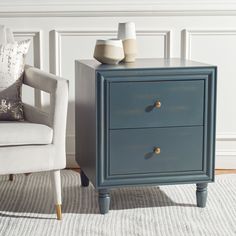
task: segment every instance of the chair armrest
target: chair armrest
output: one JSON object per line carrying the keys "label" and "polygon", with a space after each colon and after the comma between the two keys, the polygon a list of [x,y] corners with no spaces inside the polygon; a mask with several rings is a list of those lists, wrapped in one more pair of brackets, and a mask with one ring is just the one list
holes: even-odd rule
{"label": "chair armrest", "polygon": [[63,81],[65,83],[66,80],[63,79],[55,75],[48,73],[45,72],[37,68],[26,65],[25,67],[24,78],[23,83],[27,85],[36,89],[38,89],[48,93],[53,93],[57,87],[58,81]]}
{"label": "chair armrest", "polygon": [[68,81],[52,74],[44,72],[41,70],[30,66],[26,66],[25,70],[23,83],[31,87],[41,90],[50,94],[50,103],[49,114],[48,114],[37,108],[26,104],[24,104],[25,115],[26,119],[32,122],[44,124],[50,126],[53,130],[54,134],[53,143],[61,142],[65,142],[66,124],[67,115],[68,99]]}

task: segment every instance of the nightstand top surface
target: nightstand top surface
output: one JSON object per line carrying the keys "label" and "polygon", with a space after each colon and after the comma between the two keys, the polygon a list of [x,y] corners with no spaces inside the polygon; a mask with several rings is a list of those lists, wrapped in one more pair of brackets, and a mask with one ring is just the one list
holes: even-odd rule
{"label": "nightstand top surface", "polygon": [[102,64],[95,60],[78,60],[79,62],[88,66],[94,69],[95,70],[107,70],[138,69],[151,69],[172,68],[189,68],[208,67],[212,67],[213,65],[198,62],[179,58],[164,59],[162,58],[147,58],[145,59],[138,59],[133,63],[120,63],[116,65],[112,65]]}

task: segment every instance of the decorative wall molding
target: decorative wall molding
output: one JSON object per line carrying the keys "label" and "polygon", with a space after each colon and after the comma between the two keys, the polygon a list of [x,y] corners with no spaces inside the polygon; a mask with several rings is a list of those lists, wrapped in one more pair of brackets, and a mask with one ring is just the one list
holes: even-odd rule
{"label": "decorative wall molding", "polygon": [[0,4],[0,17],[60,17],[101,16],[101,17],[108,16],[171,16],[200,15],[198,16],[207,15],[236,15],[236,5],[235,1],[211,0],[213,1],[201,1],[194,0],[190,1],[177,0],[155,1],[151,0],[143,1],[92,1],[62,1],[54,2],[39,1],[41,2],[31,1],[24,2],[4,0]]}
{"label": "decorative wall molding", "polygon": [[[236,35],[236,29],[186,29],[181,32],[181,57],[185,59],[192,59],[191,52],[192,45],[191,44],[192,37],[197,36],[203,36],[208,35],[212,36],[231,35]],[[236,149],[231,149],[217,148],[216,153],[217,158],[216,161],[216,168],[236,168],[236,164],[235,160],[236,156]],[[235,148],[236,146],[236,133],[217,133],[216,138],[217,143],[222,144],[220,145],[225,144],[231,142],[235,143]]]}
{"label": "decorative wall molding", "polygon": [[217,36],[222,35],[236,35],[236,29],[215,29],[217,30],[211,29],[197,29],[192,30],[184,29],[181,33],[181,57],[187,59],[191,59],[191,40],[193,36],[200,35],[204,36],[205,35]]}
{"label": "decorative wall molding", "polygon": [[[183,29],[181,33],[181,56],[182,58],[191,60],[192,59],[191,50],[192,46],[191,43],[192,37],[197,36],[223,36],[221,35],[225,36],[236,35],[236,29]],[[216,137],[217,141],[236,141],[236,133],[217,133]]]}
{"label": "decorative wall molding", "polygon": [[236,149],[234,150],[222,150],[216,151],[216,156],[217,156],[215,165],[216,167],[216,169],[235,169],[236,167],[235,163],[236,157]]}
{"label": "decorative wall molding", "polygon": [[[142,41],[147,42],[150,38],[151,44],[155,44],[155,36],[156,34],[158,43],[165,41],[165,57],[172,56],[179,57],[182,50],[182,57],[191,59],[193,52],[201,51],[201,47],[205,42],[205,33],[207,42],[210,42],[211,34],[213,40],[225,35],[220,42],[224,43],[224,38],[229,39],[230,44],[235,49],[234,43],[230,35],[236,35],[236,27],[233,26],[236,19],[236,0],[229,1],[217,0],[183,0],[122,0],[118,1],[114,0],[42,0],[38,1],[30,0],[0,0],[0,14],[1,24],[15,28],[15,37],[32,38],[34,42],[35,67],[46,68],[47,71],[49,67],[51,72],[67,77],[73,73],[71,62],[76,53],[70,56],[68,50],[72,50],[76,44],[77,36],[85,36],[77,41],[86,42],[87,36],[96,35],[92,38],[107,36],[112,37],[117,34],[110,27],[123,19],[125,21],[133,21],[143,29],[140,31],[153,36],[148,38],[142,37]],[[217,160],[216,164],[218,168],[236,168],[236,133],[224,133],[229,131],[228,127],[224,129],[224,124],[220,123],[223,133],[217,133]],[[73,130],[69,124],[69,131],[67,137],[67,147],[68,165],[74,165],[74,139]],[[229,69],[226,66],[229,61],[232,70],[234,55],[228,57],[221,51],[222,55],[218,53],[216,56],[224,58],[225,62],[223,70]],[[43,105],[48,104],[49,98],[47,94],[43,93]],[[196,48],[192,48],[195,44],[195,40],[200,33],[202,42],[197,41]],[[163,55],[163,45],[157,45],[160,50],[157,55]],[[70,98],[70,110],[72,113],[73,98]],[[67,47],[64,42],[70,43],[70,39],[74,44]],[[227,95],[228,90],[224,87],[222,93]],[[154,55],[150,49],[152,45],[148,44],[145,46]],[[214,17],[200,17],[203,15],[214,15]],[[173,29],[171,33],[170,30],[156,31],[159,29]],[[227,106],[233,107],[233,99]],[[182,31],[182,49],[180,49],[181,35]],[[73,117],[69,117],[69,122],[75,121]],[[49,31],[58,28],[63,30],[51,31],[48,36]],[[74,35],[74,38],[65,38],[68,35]],[[82,53],[86,55],[86,49],[83,48]],[[235,112],[232,108],[232,116],[235,116]],[[231,17],[225,17],[225,15],[235,15]],[[91,45],[86,45],[86,47],[91,49]],[[28,98],[32,96],[30,91]],[[39,18],[41,17],[52,17],[50,18]],[[208,54],[204,53],[207,59]],[[73,84],[70,89],[73,91]],[[150,30],[146,30],[149,26]]]}
{"label": "decorative wall molding", "polygon": [[[236,133],[218,133],[216,136],[216,140],[219,141],[235,141],[236,143]],[[235,147],[236,149],[236,146]]]}
{"label": "decorative wall molding", "polygon": [[[77,30],[54,30],[50,32],[50,56],[50,71],[62,77],[62,70],[61,59],[62,61],[61,48],[62,38],[69,36],[92,36],[103,37],[105,36],[112,37],[116,35],[116,31],[110,30],[101,30],[103,29],[95,30],[92,29],[87,31],[81,30],[75,29]],[[236,30],[182,30],[182,57],[187,59],[191,59],[191,37],[195,35],[232,35],[236,34]],[[235,167],[235,162],[234,157],[236,157],[236,152],[231,149],[218,149],[216,152],[217,159],[216,166],[222,168],[230,168]],[[167,58],[171,56],[171,30],[141,30],[137,32],[138,35],[147,36],[160,36],[164,37],[164,41],[165,55]],[[75,160],[74,146],[73,141],[75,137],[71,133],[67,138],[69,145],[67,156],[67,162],[68,166],[73,167],[77,167]],[[217,142],[222,144],[231,141],[236,142],[236,133],[218,133],[216,138]]]}
{"label": "decorative wall molding", "polygon": [[221,169],[235,169],[236,167],[236,133],[218,133],[216,136],[216,140],[220,147],[219,146],[216,150],[216,168]]}
{"label": "decorative wall molding", "polygon": [[[59,76],[63,76],[62,73],[62,67],[61,63],[62,59],[61,49],[62,49],[61,45],[62,37],[74,36],[78,37],[79,36],[88,36],[107,37],[114,37],[118,33],[114,30],[93,29],[87,30],[80,30],[76,29],[74,30],[54,30],[50,32],[50,72],[55,74]],[[137,36],[160,36],[164,38],[164,57],[168,59],[171,55],[171,30],[158,30],[153,29],[149,30],[137,30]],[[74,144],[75,136],[72,134],[67,134],[67,167],[76,167],[77,165],[75,161]]]}
{"label": "decorative wall molding", "polygon": [[[61,69],[61,40],[63,36],[96,36],[100,37],[100,36],[104,37],[109,36],[107,37],[112,37],[116,36],[117,32],[113,30],[101,30],[103,29],[96,30],[98,29],[94,30],[91,29],[86,31],[82,30],[54,30],[50,32],[50,65],[50,72],[60,76],[62,76]],[[137,36],[160,36],[164,37],[164,57],[166,58],[170,58],[171,56],[171,31],[169,30],[159,30],[154,29],[150,30],[137,30]]]}
{"label": "decorative wall molding", "polygon": [[[39,69],[43,69],[42,54],[42,32],[39,30],[26,30],[28,31],[22,30],[13,30],[14,37],[17,39],[17,37],[21,37],[30,38],[33,42],[33,47],[34,65],[32,66],[39,68]],[[42,107],[42,106],[44,103],[43,97],[43,93],[40,90],[36,89],[35,90],[35,105],[38,107]]]}

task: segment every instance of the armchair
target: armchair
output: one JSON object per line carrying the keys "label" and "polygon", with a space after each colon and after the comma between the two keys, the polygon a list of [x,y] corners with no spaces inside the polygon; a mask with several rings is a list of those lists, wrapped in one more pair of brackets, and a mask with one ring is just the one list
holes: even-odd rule
{"label": "armchair", "polygon": [[24,104],[25,120],[24,122],[0,122],[0,175],[46,171],[51,171],[51,176],[52,187],[54,194],[54,202],[56,207],[57,219],[61,220],[61,191],[60,170],[66,167],[65,143],[66,122],[68,101],[68,81],[51,74],[46,73],[33,67],[26,66],[24,76],[23,83],[31,87],[50,93],[50,113],[45,113],[39,108]]}
{"label": "armchair", "polygon": [[[13,174],[46,171],[50,171],[51,182],[54,195],[54,202],[56,207],[57,219],[61,220],[61,187],[60,170],[66,167],[65,141],[66,125],[68,98],[68,81],[30,66],[25,66],[25,70],[24,74],[23,83],[35,89],[44,91],[50,94],[50,108],[48,113],[45,112],[38,108],[24,103],[24,108],[25,122],[6,122],[0,121],[0,175],[10,174],[10,180],[13,180]],[[0,25],[0,44],[10,43],[14,42],[14,38],[10,29]]]}

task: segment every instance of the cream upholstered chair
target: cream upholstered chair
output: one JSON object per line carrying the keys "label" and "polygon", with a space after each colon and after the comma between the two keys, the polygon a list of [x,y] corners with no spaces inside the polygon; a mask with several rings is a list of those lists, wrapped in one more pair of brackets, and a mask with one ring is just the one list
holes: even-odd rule
{"label": "cream upholstered chair", "polygon": [[[50,94],[50,110],[48,114],[36,107],[24,104],[25,121],[21,122],[16,122],[12,121],[8,122],[0,121],[0,174],[2,175],[11,174],[12,179],[12,174],[23,173],[29,173],[43,171],[50,171],[52,186],[58,219],[61,219],[61,191],[60,170],[66,167],[65,144],[66,123],[68,100],[68,81],[30,66],[26,66],[24,76],[23,83],[33,88],[44,91]],[[1,45],[4,39],[10,41],[12,40],[11,32],[2,28],[0,30],[0,35],[1,35],[5,32],[10,34],[8,36],[0,36],[0,43]]]}

